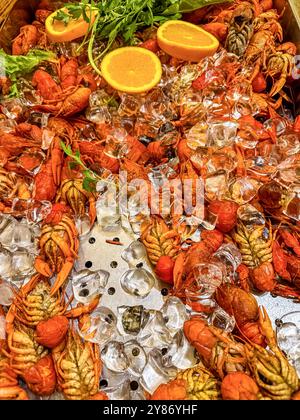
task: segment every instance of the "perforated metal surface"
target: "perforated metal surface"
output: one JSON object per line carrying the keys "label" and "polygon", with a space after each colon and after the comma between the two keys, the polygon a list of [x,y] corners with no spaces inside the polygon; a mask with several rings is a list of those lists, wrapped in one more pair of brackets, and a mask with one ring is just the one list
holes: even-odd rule
{"label": "perforated metal surface", "polygon": [[[101,299],[101,306],[108,307],[117,315],[117,308],[124,305],[129,306],[142,305],[147,309],[152,309],[159,310],[163,305],[165,298],[162,293],[166,292],[167,286],[157,279],[153,288],[147,297],[143,298],[129,295],[121,287],[120,280],[125,271],[129,268],[127,262],[123,260],[121,256],[123,251],[137,238],[133,235],[130,235],[122,229],[114,232],[103,232],[97,224],[90,233],[85,237],[81,239],[81,244],[79,254],[79,258],[76,264],[76,270],[81,270],[86,268],[86,263],[92,263],[91,269],[96,270],[100,269],[108,271],[110,275],[105,291]],[[291,312],[300,310],[300,304],[290,299],[279,297],[272,297],[270,293],[266,293],[261,295],[255,295],[259,305],[265,306],[272,321],[275,328],[275,320],[280,318],[284,315]],[[105,240],[112,240],[117,237],[123,245],[116,245],[108,244]],[[149,262],[145,269],[151,269]],[[117,265],[114,269],[114,263],[116,261]]]}
{"label": "perforated metal surface", "polygon": [[[108,307],[117,315],[117,308],[124,305],[129,306],[142,305],[147,309],[152,309],[159,310],[162,306],[164,302],[164,298],[161,292],[167,286],[161,282],[157,278],[154,286],[147,297],[143,298],[131,295],[125,292],[122,288],[120,282],[121,277],[129,268],[127,262],[123,260],[121,256],[123,251],[136,239],[133,235],[131,236],[122,229],[112,232],[103,232],[99,226],[97,224],[86,237],[82,238],[79,253],[79,257],[75,267],[77,271],[87,268],[94,270],[107,270],[110,274],[106,288],[101,300],[101,306]],[[117,237],[122,245],[107,244],[106,240],[112,240]],[[151,270],[149,263],[144,261],[143,264],[144,268]]]}

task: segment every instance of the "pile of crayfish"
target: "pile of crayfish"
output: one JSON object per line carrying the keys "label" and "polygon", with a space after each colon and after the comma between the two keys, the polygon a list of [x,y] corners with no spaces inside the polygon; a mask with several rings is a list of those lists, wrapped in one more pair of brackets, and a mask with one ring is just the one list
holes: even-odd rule
{"label": "pile of crayfish", "polygon": [[[284,10],[277,10],[272,0],[240,0],[204,7],[183,17],[187,21],[197,24],[218,38],[221,47],[213,57],[205,58],[191,69],[190,64],[166,55],[158,46],[155,27],[136,33],[137,44],[157,54],[164,67],[165,89],[150,91],[149,101],[157,105],[156,113],[161,115],[160,126],[151,114],[147,115],[136,106],[134,97],[127,97],[111,88],[92,68],[85,51],[64,54],[63,49],[48,40],[45,29],[45,20],[54,10],[52,1],[41,0],[33,22],[26,21],[26,13],[18,13],[21,29],[11,43],[11,55],[22,56],[35,48],[56,52],[57,61],[42,64],[22,81],[37,102],[26,100],[27,91],[21,92],[21,98],[11,99],[8,95],[13,82],[7,77],[0,77],[0,213],[21,219],[44,203],[50,203],[50,209],[39,222],[38,252],[34,262],[35,274],[16,291],[10,308],[0,307],[0,321],[5,320],[4,335],[0,328],[0,399],[28,400],[31,393],[45,398],[57,391],[66,399],[108,399],[99,386],[102,370],[99,345],[82,338],[90,323],[90,315],[101,302],[99,295],[85,306],[72,301],[66,290],[79,251],[80,237],[77,220],[86,217],[92,227],[97,221],[96,205],[100,192],[87,181],[109,178],[117,183],[119,171],[126,171],[128,180],[142,180],[150,187],[142,195],[143,200],[151,203],[153,168],[170,169],[171,174],[161,178],[161,182],[190,180],[190,193],[193,205],[198,199],[195,181],[201,180],[204,187],[202,217],[197,206],[189,206],[179,217],[174,204],[162,209],[164,185],[154,186],[161,200],[150,215],[140,215],[140,237],[156,277],[168,285],[170,294],[179,297],[194,315],[184,324],[184,335],[197,352],[199,363],[194,367],[180,372],[170,382],[160,385],[154,393],[145,397],[153,400],[218,399],[247,400],[300,399],[299,380],[296,371],[279,347],[266,310],[259,307],[253,293],[267,293],[300,302],[300,204],[299,200],[300,118],[292,115],[291,89],[297,70],[294,60],[296,46],[291,42],[283,42],[283,31],[280,21]],[[107,147],[117,130],[126,130],[126,152],[121,156],[107,153]],[[229,332],[210,322],[215,307],[221,308],[235,321],[234,329]],[[209,298],[202,298],[203,285],[199,280],[199,267],[209,280],[210,267],[217,268],[222,275],[211,285]],[[223,131],[220,140],[218,131],[206,138],[204,134],[213,126],[227,123],[235,130],[234,140]],[[95,121],[88,117],[98,94],[98,107],[107,111],[107,118]],[[235,262],[226,261],[225,252],[237,255]],[[181,190],[179,201],[185,201]]]}

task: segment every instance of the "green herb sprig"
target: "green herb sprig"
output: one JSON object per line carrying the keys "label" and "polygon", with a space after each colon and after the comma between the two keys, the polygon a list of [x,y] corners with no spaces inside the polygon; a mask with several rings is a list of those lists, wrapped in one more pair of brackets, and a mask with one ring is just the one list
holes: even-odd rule
{"label": "green herb sprig", "polygon": [[60,144],[65,154],[73,159],[74,160],[70,162],[70,169],[74,169],[78,164],[83,170],[82,172],[83,176],[83,187],[86,191],[91,192],[95,192],[97,183],[101,180],[101,177],[100,177],[86,166],[81,159],[79,151],[73,152],[70,146],[67,146],[62,140]]}
{"label": "green herb sprig", "polygon": [[[62,21],[66,24],[72,19],[78,19],[82,16],[86,22],[90,22],[89,11],[94,10],[98,11],[95,22],[91,25],[81,46],[82,47],[88,43],[88,52],[89,60],[92,66],[97,73],[101,74],[97,64],[103,56],[113,45],[117,38],[122,37],[125,43],[129,45],[133,43],[135,34],[140,29],[162,23],[168,20],[180,19],[183,13],[192,11],[208,5],[222,2],[222,0],[101,0],[97,2],[93,1],[84,0],[79,3],[70,3],[65,5],[65,11],[60,10],[53,19]],[[95,52],[95,46],[97,41],[105,41],[106,45],[97,56]]]}

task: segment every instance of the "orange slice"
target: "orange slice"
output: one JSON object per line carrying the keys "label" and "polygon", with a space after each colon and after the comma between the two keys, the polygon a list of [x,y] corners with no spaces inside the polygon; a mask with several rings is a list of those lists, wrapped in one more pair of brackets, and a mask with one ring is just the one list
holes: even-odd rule
{"label": "orange slice", "polygon": [[[94,9],[91,13],[88,9],[87,12],[87,16],[91,19],[90,23],[85,21],[82,16],[78,19],[71,19],[66,26],[63,21],[54,20],[58,10],[48,16],[45,23],[46,31],[48,37],[50,41],[55,42],[68,42],[81,37],[85,35],[89,29],[94,23],[98,13],[98,11]],[[68,13],[67,8],[62,8],[61,10],[66,13]]]}
{"label": "orange slice", "polygon": [[102,76],[110,86],[119,91],[129,93],[141,93],[149,91],[159,83],[162,75],[162,67],[159,58],[152,52],[144,48],[138,47],[122,47],[107,54],[104,58],[101,64],[101,68]]}
{"label": "orange slice", "polygon": [[157,33],[158,43],[161,49],[171,56],[182,60],[196,62],[200,61],[203,57],[211,55],[215,53],[219,45],[219,41],[212,35],[210,33],[195,25],[184,21],[171,21],[173,20],[165,22],[162,26],[160,26]]}

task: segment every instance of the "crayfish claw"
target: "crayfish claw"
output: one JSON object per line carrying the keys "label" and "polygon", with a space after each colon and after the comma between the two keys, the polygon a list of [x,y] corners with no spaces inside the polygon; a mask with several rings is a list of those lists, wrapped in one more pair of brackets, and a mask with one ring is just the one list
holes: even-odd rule
{"label": "crayfish claw", "polygon": [[73,267],[73,261],[69,261],[65,262],[54,283],[52,288],[51,289],[50,296],[52,296],[56,294],[63,285],[68,277]]}
{"label": "crayfish claw", "polygon": [[266,338],[267,341],[270,346],[277,346],[276,340],[274,332],[271,321],[267,312],[264,306],[260,306],[262,307],[259,307],[259,324],[262,331],[262,332]]}

